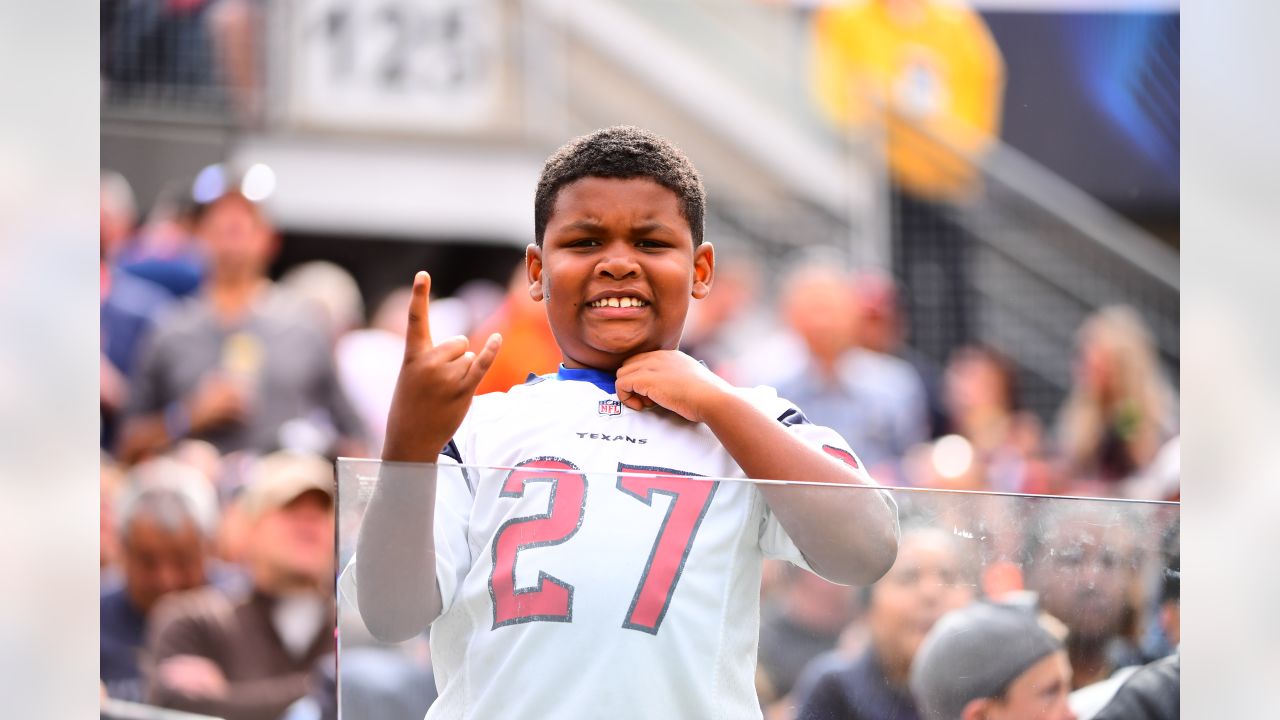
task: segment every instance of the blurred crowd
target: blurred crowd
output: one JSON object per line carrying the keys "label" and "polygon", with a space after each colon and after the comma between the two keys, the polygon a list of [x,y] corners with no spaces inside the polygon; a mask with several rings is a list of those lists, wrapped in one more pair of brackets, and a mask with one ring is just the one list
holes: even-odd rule
{"label": "blurred crowd", "polygon": [[[140,223],[127,179],[105,170],[101,185],[102,681],[105,695],[235,719],[333,717],[335,457],[376,457],[403,348],[408,291],[401,287],[380,298],[369,313],[355,279],[334,264],[314,261],[288,269],[277,281],[267,274],[280,242],[263,207],[231,189],[205,203],[161,203]],[[773,384],[812,419],[844,434],[880,483],[897,487],[1178,499],[1176,397],[1162,376],[1143,320],[1125,306],[1099,309],[1079,329],[1073,387],[1050,426],[1020,406],[1015,367],[994,348],[963,345],[938,369],[911,350],[895,279],[876,271],[847,272],[820,258],[798,263],[781,278],[775,313],[762,298],[763,269],[749,257],[727,254],[710,298],[693,306],[683,348],[737,385]],[[913,530],[908,502],[898,562],[883,580],[862,593],[794,569],[770,568],[764,594],[759,689],[770,718],[915,718],[920,695],[913,664],[935,622],[950,612],[1031,591],[1041,612],[1058,620],[1042,642],[1063,678],[1060,697],[1169,654],[1177,643],[1176,540],[1161,552],[1140,552],[1133,532],[1081,518],[981,518],[1009,538],[1020,521],[1037,530],[977,564],[963,557],[940,517]],[[522,268],[514,268],[507,288],[476,279],[430,305],[436,336],[504,334],[505,345],[480,392],[499,391],[556,368],[560,357],[541,307],[528,298]],[[375,703],[417,718],[434,693],[426,654],[389,653],[369,643],[344,670],[344,681]],[[996,610],[956,623],[1000,623]]]}
{"label": "blurred crowd", "polygon": [[[127,178],[104,170],[101,185],[101,679],[103,696],[239,720],[336,718],[335,572],[336,457],[378,457],[403,348],[412,268],[404,268],[404,286],[369,298],[345,269],[320,260],[269,273],[281,242],[262,206],[232,188],[194,201],[182,182],[163,192],[143,218]],[[965,233],[949,213],[979,188],[970,160],[998,136],[1006,68],[981,18],[961,2],[881,0],[862,3],[794,3],[811,44],[810,93],[832,127],[862,127],[883,116],[893,214],[895,275],[813,255],[774,269],[724,243],[711,296],[693,305],[681,348],[736,385],[773,385],[812,421],[838,430],[881,484],[902,488],[1179,500],[1178,403],[1141,315],[1124,305],[1099,308],[1077,330],[1071,387],[1056,414],[1033,413],[1019,390],[1019,370],[998,348],[969,343]],[[1178,717],[1179,558],[1176,510],[1007,496],[898,492],[903,530],[897,562],[872,588],[839,587],[792,566],[769,563],[763,588],[757,689],[767,720],[966,718],[1069,720]],[[114,101],[157,91],[211,92],[246,124],[261,116],[263,3],[252,0],[102,0],[101,69],[104,98]],[[542,308],[529,298],[523,265],[512,268],[508,286],[465,276],[466,268],[426,268],[460,290],[430,302],[435,337],[504,335],[504,345],[478,392],[501,391],[556,368],[561,357]],[[343,636],[343,704],[349,716],[419,720],[435,697],[429,654],[421,637],[393,650],[357,633]]]}
{"label": "blurred crowd", "polygon": [[903,527],[897,561],[882,579],[866,589],[837,586],[801,570],[775,563],[766,568],[757,686],[767,720],[885,720],[1005,718],[1016,720],[1088,720],[1092,718],[1177,718],[1180,626],[1180,558],[1177,515],[1134,506],[993,496],[898,495]]}

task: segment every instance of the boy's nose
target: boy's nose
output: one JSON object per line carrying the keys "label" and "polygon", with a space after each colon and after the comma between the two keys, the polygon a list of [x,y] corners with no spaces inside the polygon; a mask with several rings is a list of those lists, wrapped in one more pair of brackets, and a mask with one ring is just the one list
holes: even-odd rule
{"label": "boy's nose", "polygon": [[600,261],[597,267],[598,274],[617,280],[638,276],[638,264],[630,256],[620,253],[615,253]]}

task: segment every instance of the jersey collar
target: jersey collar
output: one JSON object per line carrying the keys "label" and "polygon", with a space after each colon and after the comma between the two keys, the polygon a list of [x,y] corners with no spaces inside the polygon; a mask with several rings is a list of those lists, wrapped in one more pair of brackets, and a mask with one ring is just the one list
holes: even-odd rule
{"label": "jersey collar", "polygon": [[614,373],[593,368],[567,368],[561,365],[554,377],[559,380],[570,381],[581,381],[588,382],[609,394],[616,394],[615,382],[616,378]]}

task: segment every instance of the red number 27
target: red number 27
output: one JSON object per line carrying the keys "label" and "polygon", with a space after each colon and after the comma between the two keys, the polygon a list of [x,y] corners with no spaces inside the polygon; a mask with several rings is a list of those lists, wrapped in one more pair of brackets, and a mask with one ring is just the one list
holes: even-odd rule
{"label": "red number 27", "polygon": [[[538,458],[520,463],[505,479],[500,496],[520,498],[529,482],[551,482],[551,497],[547,513],[511,519],[498,528],[492,546],[493,570],[489,584],[494,610],[494,628],[531,621],[572,622],[573,585],[540,571],[535,586],[521,589],[515,586],[515,561],[520,549],[562,544],[574,535],[582,524],[587,488],[584,475],[570,462],[557,458]],[[622,627],[656,634],[668,609],[700,523],[707,512],[718,483],[689,479],[690,473],[664,468],[619,465],[618,489],[651,506],[656,493],[672,497]]]}

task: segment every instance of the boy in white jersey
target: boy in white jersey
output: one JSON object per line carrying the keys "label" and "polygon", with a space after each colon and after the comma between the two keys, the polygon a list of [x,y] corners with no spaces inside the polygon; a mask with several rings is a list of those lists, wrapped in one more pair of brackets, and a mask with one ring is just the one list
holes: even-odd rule
{"label": "boy in white jersey", "polygon": [[[836,582],[871,584],[894,563],[898,532],[896,509],[885,493],[828,486],[874,485],[838,434],[807,422],[801,412],[769,388],[736,389],[677,349],[690,301],[710,293],[715,263],[713,247],[702,241],[704,191],[691,162],[667,141],[633,127],[614,127],[575,139],[547,160],[535,197],[535,238],[526,255],[531,297],[543,303],[564,358],[560,371],[504,392],[471,398],[501,345],[496,334],[476,353],[459,337],[433,346],[427,325],[430,276],[415,277],[406,352],[388,423],[382,472],[358,537],[357,601],[366,626],[383,640],[403,640],[430,626],[433,662],[440,694],[428,718],[745,718],[761,716],[753,685],[758,630],[760,568],[763,557],[784,558]],[[479,477],[427,466],[400,463],[437,463],[513,468]],[[808,481],[818,486],[786,486],[702,480],[694,476]]]}

